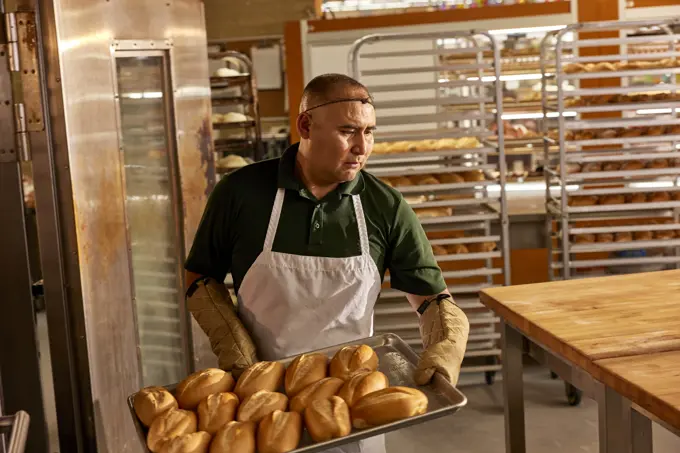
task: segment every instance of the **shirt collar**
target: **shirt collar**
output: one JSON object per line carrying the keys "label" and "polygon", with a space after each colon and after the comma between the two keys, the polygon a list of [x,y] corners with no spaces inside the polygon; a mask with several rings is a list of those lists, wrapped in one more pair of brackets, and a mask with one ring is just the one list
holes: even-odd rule
{"label": "shirt collar", "polygon": [[[299,142],[289,147],[283,154],[280,160],[278,174],[278,187],[293,190],[302,193],[307,191],[302,182],[296,174],[295,170],[297,153],[299,148]],[[363,192],[365,185],[362,169],[353,180],[341,183],[333,193],[340,195],[357,195]]]}

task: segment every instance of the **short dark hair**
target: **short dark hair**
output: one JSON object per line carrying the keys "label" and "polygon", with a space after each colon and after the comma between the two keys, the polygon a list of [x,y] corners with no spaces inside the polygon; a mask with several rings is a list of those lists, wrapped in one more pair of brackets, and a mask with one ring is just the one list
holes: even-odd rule
{"label": "short dark hair", "polygon": [[336,90],[350,88],[363,91],[372,104],[373,99],[367,87],[353,78],[343,74],[331,73],[317,76],[310,81],[303,90],[300,105],[301,110],[307,110],[322,103],[332,101],[331,97]]}

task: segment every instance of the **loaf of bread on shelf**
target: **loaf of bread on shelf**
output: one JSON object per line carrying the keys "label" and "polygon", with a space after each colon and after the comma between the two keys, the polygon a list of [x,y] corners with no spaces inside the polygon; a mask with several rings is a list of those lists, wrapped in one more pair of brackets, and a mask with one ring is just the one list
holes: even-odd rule
{"label": "loaf of bread on shelf", "polygon": [[629,232],[616,232],[614,236],[614,241],[617,242],[629,242],[633,240],[632,234]]}
{"label": "loaf of bread on shelf", "polygon": [[447,217],[453,215],[453,209],[449,207],[442,207],[438,208],[418,208],[414,209],[415,214],[419,219],[439,217]]}
{"label": "loaf of bread on shelf", "polygon": [[186,434],[172,438],[162,444],[159,453],[208,453],[208,451],[212,438],[211,434],[201,431],[198,432]]}
{"label": "loaf of bread on shelf", "polygon": [[470,252],[465,244],[452,244],[447,246],[446,247],[447,253],[450,254],[465,254]]}
{"label": "loaf of bread on shelf", "polygon": [[577,234],[573,236],[573,242],[576,244],[584,244],[591,243],[595,242],[596,239],[594,234]]}
{"label": "loaf of bread on shelf", "polygon": [[395,177],[391,177],[390,179],[390,183],[391,181],[393,187],[413,186],[413,182],[407,177],[403,176],[399,176]]}
{"label": "loaf of bread on shelf", "polygon": [[442,173],[437,175],[437,178],[441,184],[453,184],[462,183],[466,181],[460,174],[454,173]]}
{"label": "loaf of bread on shelf", "polygon": [[617,137],[618,133],[616,129],[610,129],[603,129],[598,132],[597,131],[596,138],[601,139],[608,139]]}
{"label": "loaf of bread on shelf", "polygon": [[614,239],[614,235],[610,233],[600,233],[596,235],[596,242],[601,243],[608,243],[613,241]]}
{"label": "loaf of bread on shelf", "polygon": [[372,153],[379,154],[384,154],[388,152],[389,150],[389,143],[388,143],[382,142],[384,143],[375,143],[373,144]]}
{"label": "loaf of bread on shelf", "polygon": [[652,240],[653,238],[653,233],[650,231],[638,231],[633,233],[633,236],[634,240],[639,241],[645,241]]}
{"label": "loaf of bread on shelf", "polygon": [[429,151],[436,150],[436,145],[437,147],[438,140],[430,139],[426,140],[422,140],[415,143],[415,151]]}
{"label": "loaf of bread on shelf", "polygon": [[246,398],[239,407],[237,413],[237,420],[243,422],[252,422],[259,423],[262,419],[275,410],[286,411],[289,401],[287,396],[281,393],[268,391],[264,390],[260,390]]}
{"label": "loaf of bread on shelf", "polygon": [[617,162],[608,162],[603,164],[602,171],[607,172],[619,171],[621,168],[621,164]]}
{"label": "loaf of bread on shelf", "polygon": [[285,453],[294,450],[298,447],[301,438],[302,428],[302,418],[300,414],[296,412],[292,412],[274,411],[262,420],[257,433],[257,443],[258,453]]}
{"label": "loaf of bread on shelf", "polygon": [[586,68],[583,64],[577,63],[574,63],[564,66],[563,71],[564,73],[569,74],[583,72],[587,69]]}
{"label": "loaf of bread on shelf", "polygon": [[598,200],[597,196],[570,196],[568,199],[568,206],[575,207],[593,206],[597,204]]}
{"label": "loaf of bread on shelf", "polygon": [[680,191],[676,191],[671,193],[671,197],[673,201],[680,201]]}
{"label": "loaf of bread on shelf", "polygon": [[406,152],[408,151],[409,143],[405,141],[400,141],[396,142],[393,142],[388,145],[387,150],[388,153],[401,153]]}
{"label": "loaf of bread on shelf", "polygon": [[625,203],[625,199],[624,195],[620,194],[613,194],[609,195],[605,195],[598,198],[598,204],[603,205],[610,205],[623,204]]}
{"label": "loaf of bread on shelf", "polygon": [[385,388],[389,387],[389,381],[386,375],[378,371],[359,370],[352,374],[340,390],[337,395],[341,398],[351,407],[360,399],[366,395]]}
{"label": "loaf of bread on shelf", "polygon": [[581,170],[581,172],[598,172],[602,171],[602,163],[596,162],[590,162],[582,165]]}
{"label": "loaf of bread on shelf", "polygon": [[624,163],[621,168],[622,171],[635,171],[640,170],[644,168],[644,163],[641,161],[630,161]]}
{"label": "loaf of bread on shelf", "polygon": [[234,421],[229,423],[217,432],[211,444],[209,453],[256,453],[256,424],[253,422],[238,422]]}
{"label": "loaf of bread on shelf", "polygon": [[390,178],[386,177],[382,177],[378,178],[380,181],[390,187],[393,187],[393,184]]}
{"label": "loaf of bread on shelf", "polygon": [[217,393],[230,392],[236,385],[231,373],[215,368],[210,368],[204,370],[198,371],[190,375],[178,384],[175,394],[180,408],[184,409],[193,410],[197,407],[201,400],[212,394]]}
{"label": "loaf of bread on shelf", "polygon": [[485,179],[484,173],[480,170],[471,170],[473,171],[468,171],[463,173],[462,175],[463,179],[467,182],[473,182],[484,181]]}
{"label": "loaf of bread on shelf", "polygon": [[632,194],[627,194],[626,197],[626,203],[644,203],[648,200],[646,194],[642,193],[634,193]]}
{"label": "loaf of bread on shelf", "polygon": [[175,398],[169,391],[162,387],[157,387],[147,387],[141,390],[134,396],[133,405],[135,412],[141,423],[145,426],[149,427],[156,417],[169,410],[178,408],[178,404]]}
{"label": "loaf of bread on shelf", "polygon": [[666,126],[652,126],[654,127],[649,127],[645,129],[645,131],[644,135],[651,136],[659,136],[664,134],[666,130]]}
{"label": "loaf of bread on shelf", "polygon": [[619,136],[623,138],[629,138],[641,136],[643,133],[643,129],[639,128],[627,128],[629,129],[624,129],[620,132]]}
{"label": "loaf of bread on shelf", "polygon": [[672,125],[667,127],[666,134],[669,135],[680,135],[680,125]]}
{"label": "loaf of bread on shelf", "polygon": [[311,353],[309,354],[303,354],[295,358],[288,367],[285,374],[285,390],[287,395],[291,398],[308,386],[326,377],[328,369],[328,356],[318,353]]}
{"label": "loaf of bread on shelf", "polygon": [[440,245],[439,245],[433,244],[435,245],[432,245],[433,254],[436,256],[446,255],[448,253],[447,252],[446,248]]}
{"label": "loaf of bread on shelf", "polygon": [[316,442],[322,442],[347,436],[351,433],[351,419],[348,405],[343,399],[337,396],[326,399],[313,401],[305,411],[304,416],[305,423],[307,430],[312,438]]}
{"label": "loaf of bread on shelf", "polygon": [[187,434],[196,432],[197,428],[197,418],[194,412],[180,409],[171,409],[156,417],[150,426],[147,435],[147,447],[154,453],[159,452],[163,444],[172,438]]}
{"label": "loaf of bread on shelf", "polygon": [[617,69],[615,65],[613,63],[609,62],[601,62],[596,64],[595,69],[598,72],[609,72],[616,71]]}
{"label": "loaf of bread on shelf", "polygon": [[469,253],[487,253],[491,252],[495,250],[497,246],[495,242],[480,242],[478,243],[470,243],[466,245],[467,249],[468,249]]}
{"label": "loaf of bread on shelf", "polygon": [[247,397],[260,390],[275,391],[282,389],[285,371],[285,366],[278,362],[271,362],[263,361],[254,364],[249,367],[242,373],[237,382],[234,391],[241,401],[245,400]]}
{"label": "loaf of bread on shelf", "polygon": [[310,385],[298,393],[290,402],[290,410],[294,412],[298,412],[302,413],[309,405],[313,401],[321,399],[327,399],[337,394],[344,384],[343,380],[336,377],[327,377]]}
{"label": "loaf of bread on shelf", "polygon": [[649,193],[648,196],[647,201],[650,202],[667,202],[671,200],[671,198],[668,192],[652,192],[654,193]]}
{"label": "loaf of bread on shelf", "polygon": [[431,175],[414,175],[410,177],[410,178],[414,185],[428,185],[439,184],[439,181],[435,176]]}
{"label": "loaf of bread on shelf", "polygon": [[227,392],[228,393],[219,393],[210,395],[200,402],[197,409],[198,419],[198,430],[206,432],[213,435],[220,429],[229,422],[234,421],[240,401],[236,394]]}
{"label": "loaf of bread on shelf", "polygon": [[654,239],[661,240],[669,240],[674,238],[675,236],[675,232],[671,230],[663,230],[659,231],[655,231],[654,234]]}
{"label": "loaf of bread on shelf", "polygon": [[428,397],[418,389],[398,386],[388,388],[371,393],[358,400],[351,409],[351,414],[353,426],[358,429],[364,429],[386,424],[425,413],[428,406]]}
{"label": "loaf of bread on shelf", "polygon": [[669,167],[669,163],[667,159],[657,159],[647,163],[647,168],[654,169],[664,169]]}

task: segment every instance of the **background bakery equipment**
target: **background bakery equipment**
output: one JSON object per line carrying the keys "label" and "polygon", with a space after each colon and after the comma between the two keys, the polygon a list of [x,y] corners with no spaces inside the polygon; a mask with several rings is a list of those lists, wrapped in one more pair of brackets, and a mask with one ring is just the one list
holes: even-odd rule
{"label": "background bakery equipment", "polygon": [[262,142],[262,136],[256,78],[251,60],[244,54],[233,51],[209,52],[211,78],[210,76],[212,115],[212,123],[214,131],[214,143],[216,155],[216,166],[219,173],[227,172],[233,169],[224,158],[230,154],[234,154],[254,161],[261,160],[264,156]]}
{"label": "background bakery equipment", "polygon": [[[556,118],[558,128],[554,133],[545,125],[546,236],[549,253],[549,280],[580,278],[611,273],[639,272],[680,266],[680,190],[678,186],[680,127],[677,75],[680,71],[678,40],[680,36],[672,31],[678,19],[663,21],[610,22],[577,24],[547,34],[542,46],[543,112]],[[571,403],[579,403],[581,395],[577,389],[567,385],[567,393]],[[586,32],[613,32],[612,36],[587,39]],[[564,89],[574,83],[577,89]]]}
{"label": "background bakery equipment", "polygon": [[0,415],[0,450],[7,453],[23,453],[25,450],[25,446],[27,438],[30,421],[30,416],[24,411],[20,411],[15,414],[10,416],[6,416]]}
{"label": "background bakery equipment", "polygon": [[[379,127],[374,150],[366,170],[388,181],[392,178],[409,178],[409,186],[393,183],[417,212],[434,248],[440,252],[435,254],[451,292],[470,319],[471,329],[463,372],[484,372],[488,383],[493,382],[495,372],[500,369],[496,327],[498,320],[478,302],[477,293],[481,288],[510,283],[508,227],[505,193],[505,162],[503,150],[503,131],[498,131],[496,143],[487,139],[494,134],[492,124],[502,116],[499,51],[493,38],[486,32],[465,31],[446,33],[392,34],[373,34],[357,40],[350,51],[350,74],[364,83],[374,95]],[[385,288],[375,309],[375,332],[396,332],[417,351],[422,349],[417,317],[401,292]],[[461,176],[484,175],[475,181],[471,179],[441,180],[453,174]],[[444,59],[452,55],[468,57],[455,63]],[[451,107],[464,104],[471,107],[464,111],[452,111]],[[498,232],[492,232],[491,225],[496,220],[500,227]],[[470,253],[460,253],[463,245],[472,249]]]}

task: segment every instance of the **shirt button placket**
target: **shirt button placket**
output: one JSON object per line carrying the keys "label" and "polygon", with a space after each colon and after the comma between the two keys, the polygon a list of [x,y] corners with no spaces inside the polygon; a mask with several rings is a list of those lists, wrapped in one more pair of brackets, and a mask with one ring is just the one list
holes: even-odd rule
{"label": "shirt button placket", "polygon": [[310,244],[321,244],[322,240],[322,224],[323,220],[322,217],[323,213],[321,204],[317,204],[315,207],[312,220],[310,239]]}

